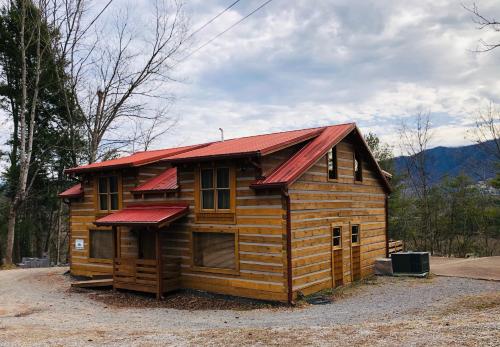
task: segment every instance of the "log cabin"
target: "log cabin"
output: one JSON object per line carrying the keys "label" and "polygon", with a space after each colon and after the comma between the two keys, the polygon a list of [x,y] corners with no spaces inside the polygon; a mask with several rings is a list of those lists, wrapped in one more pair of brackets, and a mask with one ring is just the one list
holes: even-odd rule
{"label": "log cabin", "polygon": [[350,123],[225,140],[197,145],[135,153],[129,156],[67,169],[66,173],[80,182],[59,195],[70,205],[70,270],[73,275],[93,278],[112,276],[113,288],[153,293],[159,298],[169,292],[185,288],[258,299],[293,303],[298,296],[311,294],[320,290],[345,285],[372,274],[375,259],[386,256],[388,251],[387,222],[387,198],[390,191],[388,174],[381,170],[356,125]]}

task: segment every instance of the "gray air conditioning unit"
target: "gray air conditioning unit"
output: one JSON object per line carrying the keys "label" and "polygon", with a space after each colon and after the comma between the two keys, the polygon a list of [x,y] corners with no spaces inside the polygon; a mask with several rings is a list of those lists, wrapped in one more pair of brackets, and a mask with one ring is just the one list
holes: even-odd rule
{"label": "gray air conditioning unit", "polygon": [[391,255],[393,271],[395,275],[400,274],[404,274],[423,275],[427,274],[430,270],[429,259],[429,252],[399,252],[397,253],[392,253]]}

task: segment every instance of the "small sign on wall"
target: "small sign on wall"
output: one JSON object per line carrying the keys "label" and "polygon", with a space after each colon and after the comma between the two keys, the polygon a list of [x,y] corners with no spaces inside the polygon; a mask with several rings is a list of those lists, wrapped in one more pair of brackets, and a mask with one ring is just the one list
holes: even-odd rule
{"label": "small sign on wall", "polygon": [[84,240],[82,239],[75,239],[75,249],[78,250],[83,250],[84,248]]}

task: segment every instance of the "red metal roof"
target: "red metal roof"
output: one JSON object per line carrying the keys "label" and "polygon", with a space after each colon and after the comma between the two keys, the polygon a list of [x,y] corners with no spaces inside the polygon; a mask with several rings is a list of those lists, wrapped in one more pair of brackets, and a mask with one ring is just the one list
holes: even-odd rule
{"label": "red metal roof", "polygon": [[73,168],[66,169],[65,172],[69,174],[74,173],[79,173],[104,169],[123,167],[134,167],[143,165],[167,158],[173,155],[182,153],[208,145],[206,144],[200,144],[196,145],[182,147],[148,151],[137,152],[129,156],[109,160],[101,162],[94,163]]}
{"label": "red metal roof", "polygon": [[169,161],[184,161],[196,159],[206,159],[216,157],[231,157],[251,155],[265,155],[307,140],[317,136],[325,127],[315,128],[282,132],[269,134],[252,136],[232,139],[212,143],[206,146],[174,155],[168,158]]}
{"label": "red metal roof", "polygon": [[64,198],[75,198],[83,196],[84,193],[83,190],[81,183],[79,183],[62,192],[58,194],[59,197]]}
{"label": "red metal roof", "polygon": [[[230,157],[258,155],[263,156],[302,142],[309,141],[303,148],[264,179],[257,181],[251,185],[255,188],[288,185],[292,183],[313,165],[323,155],[352,131],[356,130],[367,151],[371,152],[354,123],[336,125],[245,137],[198,145],[136,153],[130,156],[92,164],[66,170],[66,173],[77,173],[95,170],[132,166],[139,166],[158,161],[178,162]],[[139,192],[154,191],[176,189],[176,177],[174,182],[174,174],[165,172],[133,190]],[[389,185],[377,162],[370,153],[369,158],[377,169],[386,187],[390,191]]]}
{"label": "red metal roof", "polygon": [[188,205],[176,204],[178,205],[133,205],[121,210],[96,220],[94,223],[99,226],[128,225],[133,226],[133,225],[156,226],[167,222],[171,222],[187,214],[189,209]]}
{"label": "red metal roof", "polygon": [[255,182],[252,186],[257,187],[273,186],[293,183],[298,178],[306,171],[322,156],[332,147],[342,140],[345,136],[355,128],[355,123],[344,124],[326,127],[319,135],[307,144],[288,160],[272,172],[264,179]]}
{"label": "red metal roof", "polygon": [[143,193],[147,192],[168,191],[176,191],[179,187],[177,183],[177,168],[173,167],[166,170],[162,173],[155,177],[147,181],[141,185],[131,190],[132,192]]}

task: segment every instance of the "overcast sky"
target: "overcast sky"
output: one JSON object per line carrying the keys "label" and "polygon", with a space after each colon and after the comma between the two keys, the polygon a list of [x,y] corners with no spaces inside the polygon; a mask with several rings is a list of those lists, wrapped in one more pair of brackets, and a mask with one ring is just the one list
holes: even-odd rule
{"label": "overcast sky", "polygon": [[[274,0],[254,15],[176,67],[176,76],[184,81],[170,87],[178,99],[172,112],[180,117],[179,125],[153,147],[157,148],[218,140],[220,127],[224,128],[226,138],[355,121],[364,133],[372,131],[397,148],[398,142],[397,129],[419,111],[430,112],[435,130],[434,145],[459,145],[471,143],[465,132],[472,122],[474,112],[491,101],[500,102],[500,50],[479,54],[474,52],[480,38],[500,42],[500,35],[478,30],[469,13],[463,9],[460,1],[427,0],[411,1]],[[243,0],[196,35],[193,44],[195,48],[240,19],[264,2],[264,0]],[[186,10],[191,22],[191,30],[195,30],[235,0],[192,0],[187,2]],[[150,1],[131,2],[127,0],[119,0],[112,6],[132,9],[130,17],[140,23],[141,11],[150,11]],[[500,1],[477,1],[482,14],[500,18]]]}
{"label": "overcast sky", "polygon": [[[355,121],[363,132],[373,131],[393,145],[397,145],[397,129],[403,121],[420,111],[430,111],[435,128],[435,145],[458,145],[470,143],[464,131],[470,125],[473,113],[490,100],[498,103],[500,96],[500,51],[479,54],[474,52],[479,39],[495,38],[491,33],[477,30],[470,14],[462,8],[460,1],[390,1],[274,0],[261,10],[179,66],[179,74],[188,78],[177,91],[179,98],[175,110],[182,118],[174,134],[157,146],[219,139],[218,127],[223,127],[229,137]],[[196,36],[197,43],[201,44],[256,8],[263,0],[243,0]],[[186,8],[191,17],[192,27],[196,28],[234,1],[198,1],[189,1]],[[500,17],[500,1],[478,1],[478,6],[484,14]]]}

